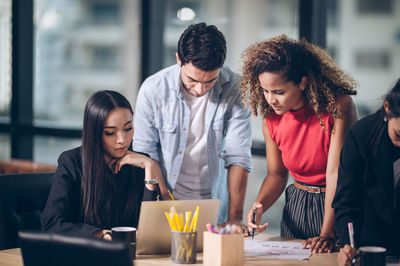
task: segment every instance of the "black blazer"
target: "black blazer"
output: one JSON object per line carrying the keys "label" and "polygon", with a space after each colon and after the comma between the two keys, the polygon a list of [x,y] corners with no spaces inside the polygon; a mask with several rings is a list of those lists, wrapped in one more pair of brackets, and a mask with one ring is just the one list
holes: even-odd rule
{"label": "black blazer", "polygon": [[399,253],[400,240],[399,219],[399,211],[394,212],[393,208],[394,182],[393,166],[394,158],[393,154],[395,149],[388,135],[387,124],[379,143],[376,155],[373,155],[372,150],[368,144],[368,137],[374,124],[380,119],[384,119],[379,112],[368,116],[357,122],[347,133],[341,154],[340,161],[336,193],[332,205],[335,210],[335,226],[339,241],[342,245],[349,243],[348,226],[348,222],[352,221],[354,226],[356,246],[364,246],[368,245],[383,246],[389,248],[391,253]]}
{"label": "black blazer", "polygon": [[[88,224],[83,221],[81,197],[81,184],[82,172],[81,147],[63,152],[58,159],[58,166],[55,178],[50,191],[46,205],[42,213],[41,220],[42,231],[57,233],[61,233],[78,236],[87,237],[91,237],[94,232],[101,229],[108,229],[115,226],[128,226],[137,227],[140,208],[142,200],[155,200],[159,190],[151,191],[147,190],[144,184],[144,170],[140,168],[134,167],[127,165],[123,166],[120,171],[115,177],[113,185],[113,196],[116,203],[115,209],[116,213],[116,218],[109,225],[104,225],[100,228],[94,225]],[[118,215],[124,208],[124,203],[129,198],[135,198],[135,209],[131,211],[127,221],[122,222]],[[134,184],[134,195],[127,189],[128,184]]]}

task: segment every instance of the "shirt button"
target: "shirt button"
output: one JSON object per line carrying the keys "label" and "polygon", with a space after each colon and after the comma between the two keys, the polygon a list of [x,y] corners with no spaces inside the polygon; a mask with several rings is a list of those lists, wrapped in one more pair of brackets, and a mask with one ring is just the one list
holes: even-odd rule
{"label": "shirt button", "polygon": [[214,175],[214,172],[210,172],[210,175]]}
{"label": "shirt button", "polygon": [[183,152],[180,150],[177,152],[180,154]]}
{"label": "shirt button", "polygon": [[210,152],[212,150],[209,149],[206,151]]}
{"label": "shirt button", "polygon": [[183,131],[186,131],[186,128],[183,128]]}
{"label": "shirt button", "polygon": [[161,128],[165,130],[167,128],[164,126]]}

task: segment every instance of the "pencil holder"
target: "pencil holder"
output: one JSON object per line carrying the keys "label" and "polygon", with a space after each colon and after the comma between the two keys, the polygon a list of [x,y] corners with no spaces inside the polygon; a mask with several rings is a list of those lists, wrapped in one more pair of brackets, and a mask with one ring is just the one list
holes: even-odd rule
{"label": "pencil holder", "polygon": [[205,231],[203,237],[203,262],[205,266],[242,266],[244,262],[244,236],[241,234],[228,234],[224,235],[220,234],[212,233]]}
{"label": "pencil holder", "polygon": [[197,249],[197,232],[188,232],[172,231],[171,240],[171,255],[172,261],[176,263],[187,264],[192,264],[196,263]]}

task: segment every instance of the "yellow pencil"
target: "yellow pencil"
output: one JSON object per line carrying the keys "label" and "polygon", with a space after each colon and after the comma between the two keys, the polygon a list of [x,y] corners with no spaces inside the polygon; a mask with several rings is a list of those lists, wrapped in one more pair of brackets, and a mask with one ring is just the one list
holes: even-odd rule
{"label": "yellow pencil", "polygon": [[177,213],[174,213],[173,216],[173,221],[175,222],[176,226],[176,231],[181,231],[180,229],[181,227],[179,217]]}
{"label": "yellow pencil", "polygon": [[186,211],[185,214],[185,220],[186,218],[185,225],[183,231],[185,232],[189,232],[189,222],[191,215],[191,211]]}
{"label": "yellow pencil", "polygon": [[174,199],[171,192],[170,191],[169,189],[168,191],[169,195],[172,201],[173,199],[174,201]]}
{"label": "yellow pencil", "polygon": [[197,225],[197,219],[199,210],[199,206],[197,206],[190,225],[189,232],[194,232],[196,225],[195,227],[195,222]]}
{"label": "yellow pencil", "polygon": [[180,227],[179,231],[183,231],[184,226],[183,215],[184,214],[179,214]]}
{"label": "yellow pencil", "polygon": [[168,221],[171,228],[171,230],[176,231],[176,227],[170,216],[166,211],[165,214],[165,215]]}
{"label": "yellow pencil", "polygon": [[193,228],[192,227],[192,232],[195,232],[196,230],[198,218],[199,212],[199,206],[197,206],[196,209],[196,215]]}

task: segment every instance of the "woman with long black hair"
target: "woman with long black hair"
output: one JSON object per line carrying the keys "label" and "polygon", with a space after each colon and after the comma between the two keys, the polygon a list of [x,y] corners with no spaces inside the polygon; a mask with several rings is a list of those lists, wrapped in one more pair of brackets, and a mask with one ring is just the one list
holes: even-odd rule
{"label": "woman with long black hair", "polygon": [[131,145],[133,134],[133,113],[131,105],[126,98],[116,91],[98,91],[91,96],[85,107],[82,135],[82,146],[62,153],[59,158],[56,174],[46,205],[41,217],[42,231],[71,234],[78,236],[110,239],[109,231],[112,226],[137,226],[140,209],[141,200],[155,200],[159,192],[156,184],[161,175],[158,164],[147,156],[131,151]]}
{"label": "woman with long black hair", "polygon": [[338,236],[339,244],[346,245],[340,251],[338,258],[339,265],[351,265],[351,261],[357,251],[350,247],[348,227],[349,222],[353,222],[355,246],[381,246],[386,248],[389,255],[400,255],[400,171],[400,78],[385,98],[384,103],[378,111],[358,121],[347,133],[340,159],[337,188],[332,206],[335,211],[335,225]]}

